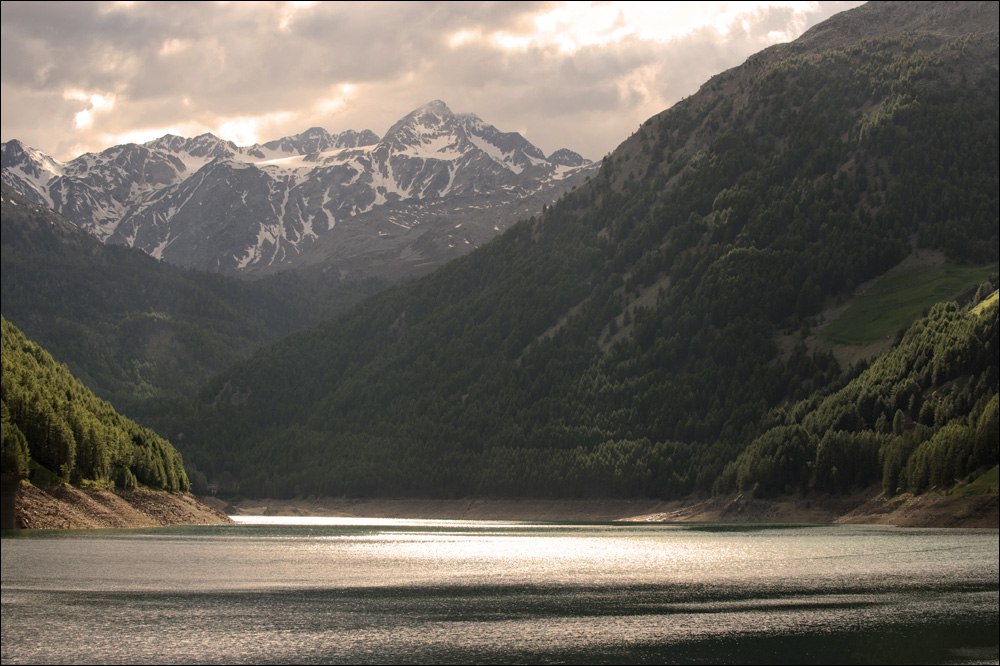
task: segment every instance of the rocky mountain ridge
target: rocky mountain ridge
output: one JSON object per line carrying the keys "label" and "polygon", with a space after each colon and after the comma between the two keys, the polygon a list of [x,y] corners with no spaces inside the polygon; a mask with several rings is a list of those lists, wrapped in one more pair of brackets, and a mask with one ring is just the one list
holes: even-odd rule
{"label": "rocky mountain ridge", "polygon": [[[336,265],[342,273],[389,272],[389,278],[425,271],[485,241],[520,218],[532,215],[596,171],[596,166],[564,148],[547,157],[518,133],[502,132],[473,114],[454,114],[442,101],[434,101],[407,114],[381,138],[369,130],[332,134],[321,128],[244,148],[207,133],[191,139],[170,135],[146,143],[119,145],[63,163],[15,140],[3,144],[3,182],[33,200],[53,208],[105,242],[136,247],[157,258],[180,265],[224,273],[251,274],[309,264]],[[386,258],[373,268],[372,253]],[[467,212],[490,210],[489,216]]]}

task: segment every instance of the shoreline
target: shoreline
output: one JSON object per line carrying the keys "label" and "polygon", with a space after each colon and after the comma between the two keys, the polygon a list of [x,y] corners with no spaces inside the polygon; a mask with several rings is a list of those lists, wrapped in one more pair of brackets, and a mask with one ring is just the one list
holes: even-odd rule
{"label": "shoreline", "polygon": [[88,489],[72,487],[38,487],[22,482],[15,495],[13,523],[16,529],[71,529],[159,527],[172,525],[225,524],[233,522],[227,515],[192,495],[142,489]]}
{"label": "shoreline", "polygon": [[233,505],[217,498],[143,490],[60,488],[41,488],[22,483],[16,494],[14,524],[19,528],[44,529],[136,528],[181,525],[233,523],[231,516],[343,517],[448,520],[475,520],[601,523],[747,523],[864,524],[916,527],[998,528],[1000,521],[1000,496],[994,493],[971,496],[953,496],[931,491],[918,496],[904,495],[888,498],[873,488],[858,494],[760,499],[739,494],[712,498],[666,501],[651,499],[513,499],[469,498],[453,500],[431,499],[371,499],[319,498],[284,500],[243,499]]}
{"label": "shoreline", "polygon": [[286,500],[246,499],[232,505],[214,498],[207,500],[230,515],[428,519],[537,521],[542,522],[641,522],[645,523],[724,522],[848,524],[873,524],[919,527],[997,528],[1000,521],[1000,495],[990,494],[967,497],[955,497],[937,493],[887,498],[874,490],[851,495],[801,498],[758,499],[741,495],[675,501],[598,499],[580,500],[533,499],[469,499],[451,500],[412,499],[362,499],[328,498]]}

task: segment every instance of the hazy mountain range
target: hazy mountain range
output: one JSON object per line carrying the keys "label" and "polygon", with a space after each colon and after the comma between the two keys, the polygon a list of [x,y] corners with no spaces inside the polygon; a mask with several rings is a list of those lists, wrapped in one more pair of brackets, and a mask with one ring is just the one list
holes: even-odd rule
{"label": "hazy mountain range", "polygon": [[98,154],[86,154],[64,163],[15,140],[3,144],[3,181],[30,199],[56,210],[104,242],[131,246],[174,264],[222,273],[249,274],[316,264],[348,274],[397,278],[421,273],[484,242],[517,220],[535,214],[597,169],[567,148],[547,156],[517,133],[503,132],[472,114],[455,114],[442,102],[436,100],[402,117],[381,139],[371,131],[347,131],[334,135],[321,128],[243,148],[207,133],[191,139],[168,135],[147,143],[114,146]]}

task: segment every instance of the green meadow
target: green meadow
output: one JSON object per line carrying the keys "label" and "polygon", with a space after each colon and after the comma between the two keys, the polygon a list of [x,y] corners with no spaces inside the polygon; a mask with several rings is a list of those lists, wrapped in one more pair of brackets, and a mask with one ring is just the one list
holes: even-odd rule
{"label": "green meadow", "polygon": [[995,494],[1000,483],[1000,466],[995,466],[974,479],[970,483],[959,484],[952,489],[948,494],[956,496],[972,496],[990,494]]}
{"label": "green meadow", "polygon": [[941,301],[953,300],[967,290],[984,282],[989,275],[998,271],[998,263],[986,265],[967,265],[945,264],[939,266],[916,268],[883,277],[852,303],[843,314],[826,328],[821,336],[830,343],[842,345],[867,345],[893,336],[920,316],[925,309]]}

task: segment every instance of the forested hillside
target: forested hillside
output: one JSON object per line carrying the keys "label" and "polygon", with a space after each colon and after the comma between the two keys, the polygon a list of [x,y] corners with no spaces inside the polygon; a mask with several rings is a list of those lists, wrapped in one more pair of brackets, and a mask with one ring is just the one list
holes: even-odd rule
{"label": "forested hillside", "polygon": [[909,329],[893,350],[878,359],[842,389],[824,398],[821,394],[770,414],[772,425],[733,461],[715,483],[716,492],[749,491],[759,494],[809,490],[844,492],[881,482],[884,493],[921,492],[930,487],[948,487],[977,469],[997,465],[1000,442],[1000,412],[998,408],[998,354],[1000,350],[997,280],[983,285],[969,304],[962,307],[953,302],[939,304]]}
{"label": "forested hillside", "polygon": [[381,287],[380,283],[342,285],[326,276],[314,279],[283,275],[252,283],[163,264],[139,251],[119,246],[105,246],[53,211],[25,199],[4,184],[2,192],[2,261],[0,265],[1,313],[50,351],[93,391],[133,416],[146,405],[153,414],[161,410],[156,402],[190,393],[218,372],[263,345],[328,316]]}
{"label": "forested hillside", "polygon": [[4,474],[30,474],[33,480],[42,484],[91,481],[99,485],[130,487],[141,485],[154,489],[187,491],[189,483],[180,455],[171,445],[153,432],[118,414],[110,404],[97,398],[44,350],[26,338],[15,326],[0,317],[2,328],[2,394],[2,451],[0,465]]}
{"label": "forested hillside", "polygon": [[[769,49],[707,82],[700,92],[644,123],[603,165],[600,173],[540,216],[523,222],[490,244],[425,278],[383,292],[335,319],[285,340],[211,381],[191,414],[176,412],[167,430],[199,471],[246,495],[597,496],[679,496],[731,489],[783,492],[803,489],[836,490],[882,479],[886,490],[917,488],[996,462],[996,449],[951,445],[960,427],[979,436],[993,427],[997,386],[996,307],[972,317],[961,305],[938,306],[885,362],[904,368],[840,368],[830,351],[805,345],[825,308],[852,297],[857,286],[881,275],[920,247],[944,252],[953,263],[991,264],[998,259],[998,98],[997,3],[873,3],[834,17],[791,44]],[[939,458],[960,461],[925,476],[916,460]],[[956,321],[973,333],[931,335]]]}

